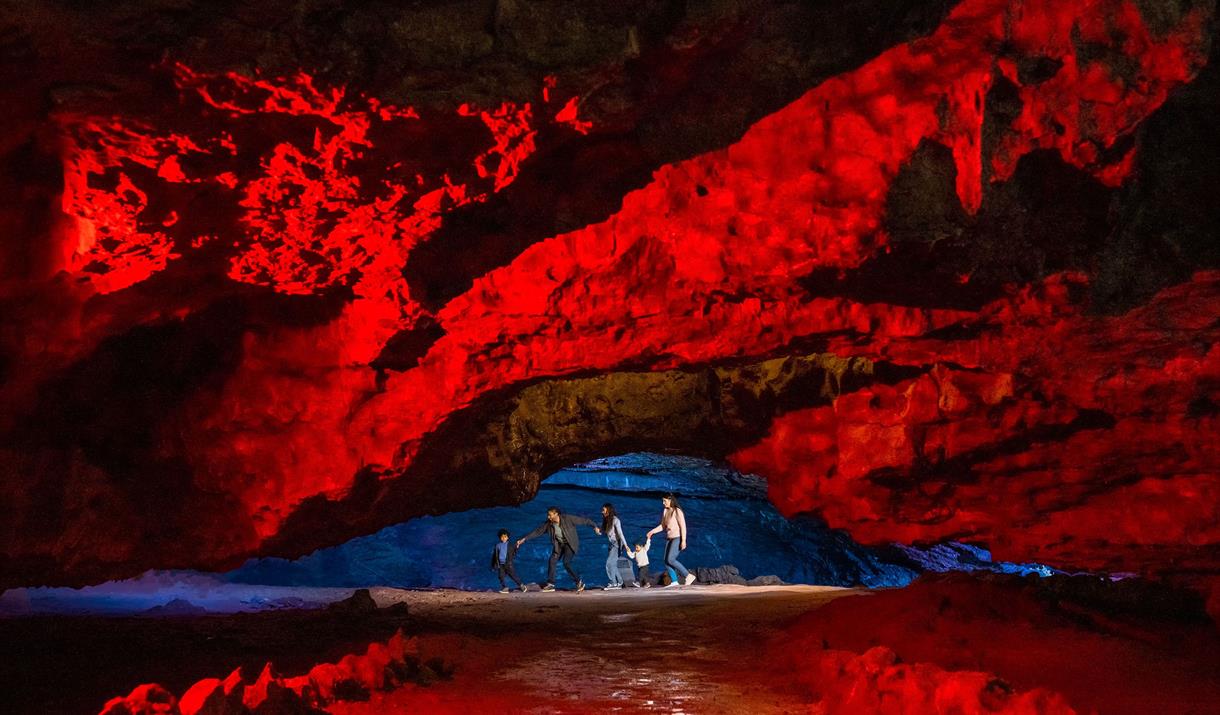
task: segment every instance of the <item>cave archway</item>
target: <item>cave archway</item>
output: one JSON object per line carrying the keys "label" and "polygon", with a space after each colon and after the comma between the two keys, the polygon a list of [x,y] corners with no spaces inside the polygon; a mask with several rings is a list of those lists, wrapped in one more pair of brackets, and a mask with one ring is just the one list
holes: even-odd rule
{"label": "cave archway", "polygon": [[[464,509],[411,519],[293,559],[274,557],[253,558],[230,572],[150,571],[138,577],[76,589],[63,587],[12,589],[0,601],[0,615],[87,613],[114,615],[154,613],[164,615],[273,610],[322,603],[348,595],[353,588],[495,590],[500,584],[487,563],[499,529],[507,529],[514,541],[542,522],[549,505],[600,522],[600,507],[607,502],[614,504],[629,541],[645,544],[645,532],[658,523],[662,494],[677,493],[687,515],[689,545],[680,558],[702,585],[723,584],[758,586],[793,584],[842,587],[887,588],[907,586],[922,574],[955,571],[1049,575],[1057,572],[1043,564],[994,562],[985,548],[950,541],[925,547],[903,544],[863,545],[809,513],[786,517],[769,501],[764,478],[740,472],[724,462],[683,455],[634,452],[568,465],[544,477],[533,497],[519,504]],[[583,526],[579,531],[581,547],[573,563],[591,590],[606,585],[607,540]],[[545,535],[526,543],[517,555],[516,574],[535,591],[544,583],[551,546]],[[648,552],[653,580],[663,573],[664,536],[656,536]],[[574,587],[560,570],[560,590]]]}
{"label": "cave archway", "polygon": [[544,477],[571,465],[632,452],[652,452],[718,460],[762,437],[776,416],[799,409],[830,404],[837,397],[869,385],[890,384],[918,375],[927,370],[813,351],[803,355],[685,369],[614,372],[539,381],[482,398],[455,413],[424,440],[399,447],[405,467],[383,466],[364,469],[345,498],[314,497],[298,505],[276,534],[260,548],[263,554],[291,558],[342,542],[415,517],[524,502],[534,497]]}
{"label": "cave archway", "polygon": [[[661,496],[670,492],[680,495],[690,535],[681,561],[698,574],[701,582],[766,584],[780,582],[843,586],[903,586],[915,577],[919,568],[895,548],[866,548],[808,514],[786,519],[767,499],[765,480],[711,460],[679,455],[637,452],[570,465],[553,472],[541,482],[534,497],[520,504],[469,509],[413,519],[297,559],[256,559],[224,577],[232,582],[284,586],[378,586],[489,589],[498,586],[486,563],[499,528],[506,528],[514,541],[544,521],[549,505],[599,522],[603,503],[613,503],[631,543],[644,544],[646,531],[658,523]],[[581,526],[575,567],[591,588],[605,584],[606,539]],[[524,582],[542,584],[551,543],[543,536],[526,543],[516,557],[517,572]],[[664,537],[654,537],[649,554],[653,576],[662,573]]]}
{"label": "cave archway", "polygon": [[[764,478],[742,473],[721,462],[698,457],[648,452],[635,452],[569,465],[546,476],[532,498],[520,504],[478,508],[413,519],[294,560],[275,558],[255,559],[223,577],[231,583],[308,587],[353,587],[384,586],[420,588],[494,589],[499,584],[488,568],[488,558],[498,530],[507,528],[513,541],[542,522],[549,505],[600,522],[599,511],[603,503],[613,503],[632,544],[645,543],[645,532],[658,522],[662,494],[678,493],[686,513],[690,537],[681,561],[698,574],[700,583],[770,584],[788,583],[871,588],[904,586],[926,571],[974,570],[1049,575],[1053,570],[1037,564],[994,563],[984,548],[948,542],[927,548],[895,544],[871,547],[858,544],[845,532],[828,528],[820,519],[806,513],[785,518],[768,499]],[[581,549],[573,564],[591,588],[605,584],[606,540],[581,527]],[[517,557],[517,573],[524,582],[542,584],[551,546],[545,537],[525,543]],[[649,554],[652,575],[662,572],[662,537],[655,538]]]}

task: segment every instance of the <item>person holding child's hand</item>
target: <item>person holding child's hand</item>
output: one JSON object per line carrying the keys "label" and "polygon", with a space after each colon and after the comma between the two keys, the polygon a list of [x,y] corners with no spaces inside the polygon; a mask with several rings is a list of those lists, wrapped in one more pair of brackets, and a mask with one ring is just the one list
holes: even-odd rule
{"label": "person holding child's hand", "polygon": [[[690,585],[694,583],[696,578],[677,558],[679,552],[687,548],[687,529],[684,512],[678,503],[677,496],[671,493],[662,497],[663,510],[660,524],[648,532],[649,537],[654,534],[664,532],[667,538],[664,554],[664,563],[676,572],[682,585]],[[679,585],[679,581],[673,581],[670,586]]]}

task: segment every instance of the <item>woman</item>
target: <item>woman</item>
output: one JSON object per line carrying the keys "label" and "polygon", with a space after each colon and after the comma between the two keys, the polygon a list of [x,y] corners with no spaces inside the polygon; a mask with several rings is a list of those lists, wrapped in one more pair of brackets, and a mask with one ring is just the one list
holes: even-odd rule
{"label": "woman", "polygon": [[601,529],[608,539],[609,545],[609,550],[606,562],[606,571],[609,582],[604,590],[615,590],[623,588],[624,582],[618,567],[620,549],[627,548],[627,542],[622,530],[621,523],[612,504],[606,502],[602,508],[603,521]]}
{"label": "woman", "polygon": [[[684,514],[674,494],[667,494],[662,498],[663,510],[660,524],[647,533],[648,537],[665,530],[667,539],[664,554],[664,564],[676,572],[685,585],[692,585],[696,579],[695,575],[687,570],[677,559],[678,552],[687,548],[687,532]],[[668,585],[678,585],[677,580]]]}

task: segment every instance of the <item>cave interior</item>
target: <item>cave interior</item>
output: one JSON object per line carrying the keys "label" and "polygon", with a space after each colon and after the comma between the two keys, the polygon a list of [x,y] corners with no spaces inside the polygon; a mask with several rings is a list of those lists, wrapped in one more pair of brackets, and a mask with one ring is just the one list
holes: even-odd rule
{"label": "cave interior", "polygon": [[[0,21],[0,507],[0,711],[202,715],[413,712],[1211,713],[1220,709],[1220,85],[1215,0],[589,0],[283,1],[0,0]],[[631,544],[658,523],[667,493],[683,505],[693,586],[666,569],[664,533],[649,548],[654,589],[603,590],[608,542],[583,524],[574,565],[589,589],[560,571],[547,591],[550,532],[514,550],[524,593],[503,593],[489,558],[501,527],[515,540],[543,522],[551,504],[600,526],[602,504],[613,503]]]}

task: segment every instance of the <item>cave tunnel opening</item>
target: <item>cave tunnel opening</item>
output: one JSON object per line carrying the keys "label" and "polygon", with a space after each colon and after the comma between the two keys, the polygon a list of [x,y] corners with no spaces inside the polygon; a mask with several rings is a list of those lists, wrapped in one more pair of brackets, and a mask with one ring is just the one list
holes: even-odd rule
{"label": "cave tunnel opening", "polygon": [[[986,548],[958,543],[943,543],[924,548],[901,544],[867,548],[812,515],[783,516],[768,499],[765,479],[708,459],[671,454],[634,452],[595,459],[563,468],[544,478],[534,498],[519,505],[476,509],[414,519],[295,560],[258,558],[223,576],[228,582],[285,586],[312,586],[498,589],[498,577],[489,569],[490,553],[499,529],[507,529],[513,542],[544,522],[549,506],[557,506],[565,513],[587,517],[600,525],[602,504],[612,503],[631,545],[644,544],[647,531],[659,524],[663,494],[678,495],[688,524],[688,545],[679,560],[697,574],[700,583],[790,583],[877,588],[906,586],[922,572],[958,570],[1050,575],[1054,570],[1039,564],[993,563]],[[590,588],[605,585],[606,539],[581,526],[579,551],[572,563]],[[516,558],[517,573],[525,583],[544,584],[551,545],[545,534],[523,544]],[[663,571],[665,536],[657,534],[648,551],[652,576]]]}
{"label": "cave tunnel opening", "polygon": [[[498,530],[507,529],[513,542],[543,522],[550,505],[601,524],[601,505],[613,503],[631,545],[646,543],[646,532],[659,523],[664,494],[678,495],[688,524],[688,547],[678,558],[705,584],[765,585],[800,584],[870,589],[904,587],[924,573],[983,572],[1046,576],[1061,572],[1042,564],[994,562],[986,547],[963,543],[863,545],[809,513],[785,518],[768,499],[765,479],[705,458],[635,451],[570,465],[544,478],[534,498],[517,505],[480,508],[412,519],[294,559],[258,557],[229,572],[217,573],[183,570],[149,571],[139,577],[80,588],[38,587],[11,589],[0,596],[0,614],[119,614],[182,615],[260,611],[315,606],[344,598],[355,588],[449,589],[482,591],[499,589],[498,577],[488,566]],[[592,590],[606,585],[607,539],[582,526],[574,567]],[[551,543],[545,534],[524,544],[516,556],[516,575],[535,590],[545,583]],[[653,583],[663,586],[665,535],[657,534],[648,552]],[[574,587],[559,566],[559,589]]]}

